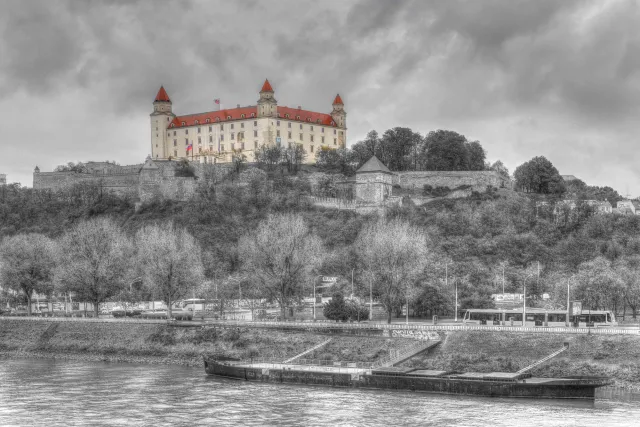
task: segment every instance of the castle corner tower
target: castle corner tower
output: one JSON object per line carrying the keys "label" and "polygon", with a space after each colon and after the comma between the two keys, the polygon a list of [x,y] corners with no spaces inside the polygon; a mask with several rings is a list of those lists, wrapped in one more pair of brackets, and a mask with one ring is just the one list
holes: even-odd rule
{"label": "castle corner tower", "polygon": [[346,144],[346,113],[344,109],[344,104],[339,94],[337,94],[334,100],[332,105],[333,109],[331,113],[331,117],[336,124],[338,128],[342,129],[339,133],[339,146],[344,148]]}
{"label": "castle corner tower", "polygon": [[172,103],[165,89],[161,86],[153,102],[153,111],[150,115],[151,135],[151,148],[152,158],[165,158],[169,156],[167,144],[168,137],[167,134],[167,129],[175,116],[172,112]]}
{"label": "castle corner tower", "polygon": [[268,79],[266,79],[259,94],[261,95],[257,103],[258,107],[257,116],[260,117],[277,117],[277,101],[274,96],[274,91]]}

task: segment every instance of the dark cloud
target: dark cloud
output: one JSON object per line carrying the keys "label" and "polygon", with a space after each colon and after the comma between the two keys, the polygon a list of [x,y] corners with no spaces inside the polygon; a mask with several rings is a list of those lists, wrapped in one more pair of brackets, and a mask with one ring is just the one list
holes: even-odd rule
{"label": "dark cloud", "polygon": [[[625,180],[639,181],[631,157],[601,150],[615,143],[616,153],[633,152],[640,104],[640,7],[636,1],[574,0],[492,0],[474,1],[452,0],[338,0],[321,2],[297,0],[258,1],[158,0],[76,0],[42,1],[4,0],[0,22],[0,112],[14,121],[3,125],[3,141],[25,138],[24,125],[15,109],[36,106],[48,121],[33,123],[22,145],[42,162],[75,160],[120,153],[122,163],[135,162],[148,151],[147,121],[152,99],[161,83],[168,89],[177,113],[190,113],[212,108],[212,98],[221,98],[226,106],[254,104],[263,78],[270,77],[280,103],[328,112],[335,92],[341,92],[348,112],[350,141],[355,141],[373,128],[382,131],[390,126],[408,126],[424,133],[437,128],[452,128],[484,143],[491,158],[502,157],[512,167],[538,153],[557,159],[559,168],[577,168],[566,173],[601,170],[597,178],[614,185],[606,170],[626,170]],[[57,123],[74,123],[75,138],[61,137],[54,129]],[[9,172],[13,164],[0,157],[0,172]],[[100,121],[99,131],[85,124]]]}

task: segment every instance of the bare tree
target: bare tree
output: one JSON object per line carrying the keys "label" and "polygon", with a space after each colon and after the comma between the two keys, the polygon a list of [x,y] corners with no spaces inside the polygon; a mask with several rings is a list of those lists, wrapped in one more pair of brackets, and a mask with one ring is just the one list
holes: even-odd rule
{"label": "bare tree", "polygon": [[95,317],[99,315],[99,304],[117,295],[123,290],[128,289],[135,276],[135,271],[132,264],[133,248],[132,242],[121,228],[112,220],[108,218],[100,218],[81,222],[62,236],[60,241],[61,255],[61,260],[55,272],[55,281],[58,289],[67,292],[75,292],[78,299],[92,303]]}
{"label": "bare tree", "polygon": [[390,323],[393,310],[415,294],[414,283],[418,275],[422,272],[426,265],[428,252],[426,235],[424,231],[403,221],[396,219],[388,221],[382,219],[377,222],[369,225],[362,230],[355,244],[357,252],[365,268],[373,279],[379,297],[388,314],[388,323]]}
{"label": "bare tree", "polygon": [[159,295],[168,306],[168,319],[171,319],[171,307],[172,303],[187,296],[199,289],[204,280],[204,270],[202,260],[202,251],[195,238],[184,229],[175,227],[171,222],[160,225],[147,226],[138,231],[136,235],[137,259],[142,275],[143,280],[147,287],[153,291],[155,295]]}
{"label": "bare tree", "polygon": [[50,293],[53,288],[53,272],[56,266],[57,250],[56,243],[42,234],[22,234],[5,239],[0,246],[0,281],[4,288],[10,289],[26,296],[28,314],[31,315],[31,303],[34,293]]}
{"label": "bare tree", "polygon": [[270,215],[260,223],[257,230],[242,237],[239,243],[240,258],[244,261],[243,270],[251,277],[251,281],[257,284],[266,298],[277,301],[281,308],[282,317],[285,318],[285,309],[296,295],[301,295],[303,283],[313,269],[320,263],[322,250],[321,240],[309,230],[301,215],[288,213],[284,214]]}

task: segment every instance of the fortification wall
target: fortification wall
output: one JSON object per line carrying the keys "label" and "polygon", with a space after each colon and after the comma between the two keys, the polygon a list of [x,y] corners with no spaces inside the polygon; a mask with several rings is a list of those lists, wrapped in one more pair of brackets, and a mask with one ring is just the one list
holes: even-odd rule
{"label": "fortification wall", "polygon": [[509,187],[511,184],[496,172],[492,171],[418,171],[414,172],[397,172],[394,178],[393,184],[405,189],[420,189],[427,185],[434,187],[447,187],[451,189],[468,185],[475,191],[485,191],[488,186],[492,186],[498,188]]}
{"label": "fortification wall", "polygon": [[66,190],[75,185],[82,184],[89,184],[99,186],[120,195],[135,194],[137,191],[139,173],[96,173],[92,174],[88,173],[68,172],[36,172],[33,176],[33,189],[48,189],[56,191]]}

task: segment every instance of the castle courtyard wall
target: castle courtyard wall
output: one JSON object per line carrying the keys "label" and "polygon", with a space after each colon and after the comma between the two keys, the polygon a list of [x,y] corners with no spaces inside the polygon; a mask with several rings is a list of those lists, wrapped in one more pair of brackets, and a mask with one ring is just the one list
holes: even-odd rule
{"label": "castle courtyard wall", "polygon": [[426,184],[435,187],[446,187],[453,189],[462,186],[471,186],[472,190],[477,191],[485,191],[489,185],[497,188],[510,187],[510,183],[503,177],[494,171],[406,171],[404,172],[396,172],[393,181],[393,185],[398,185],[404,189],[410,189],[421,190]]}

